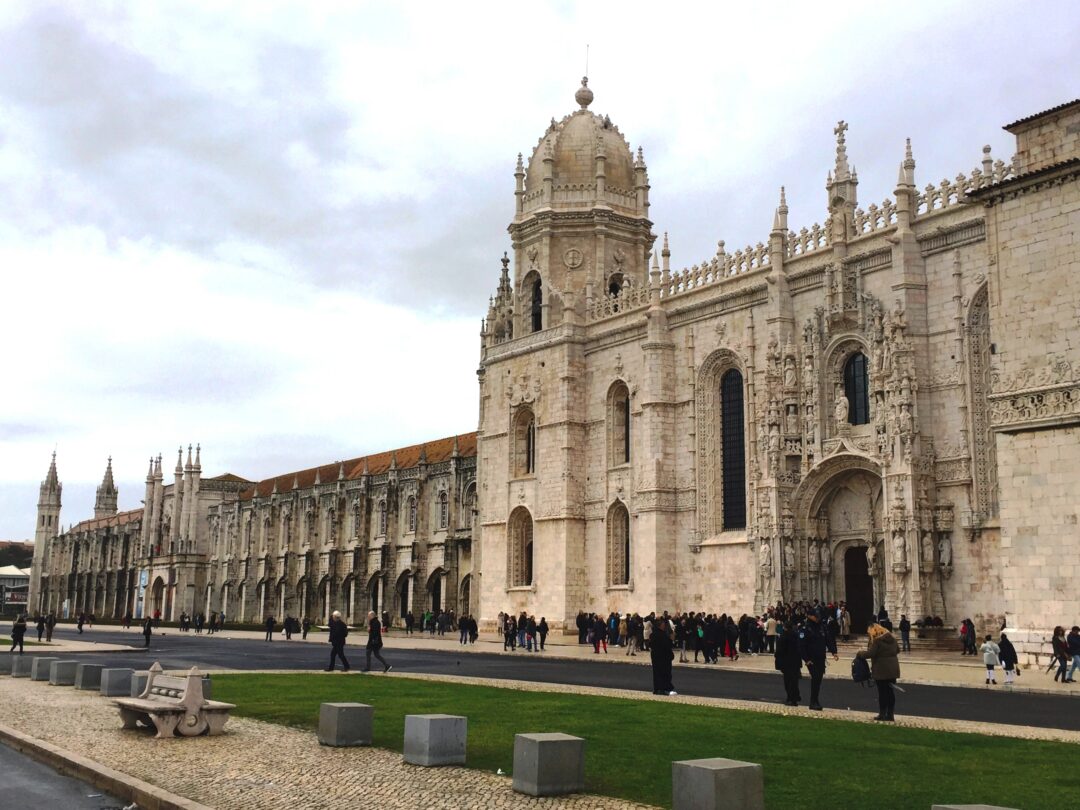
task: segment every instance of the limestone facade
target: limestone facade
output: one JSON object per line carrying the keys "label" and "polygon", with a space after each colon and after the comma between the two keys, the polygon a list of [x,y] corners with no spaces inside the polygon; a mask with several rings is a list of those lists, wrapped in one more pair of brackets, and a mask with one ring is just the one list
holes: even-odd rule
{"label": "limestone facade", "polygon": [[754,245],[731,252],[721,240],[716,254],[682,269],[673,268],[667,236],[657,246],[649,217],[649,179],[642,151],[633,152],[609,118],[590,111],[593,93],[584,81],[576,96],[579,109],[548,127],[527,162],[518,156],[511,245],[481,334],[479,464],[481,533],[477,556],[482,619],[521,609],[571,627],[577,611],[675,610],[750,611],[784,599],[847,598],[859,621],[884,604],[892,615],[940,615],[950,624],[970,615],[982,626],[1045,629],[1079,617],[1077,513],[1080,503],[1080,346],[1073,335],[1080,312],[1080,183],[1080,101],[1011,125],[1019,151],[1007,164],[984,150],[974,171],[919,188],[912,145],[898,142],[898,183],[883,203],[860,206],[844,121],[836,125],[836,154],[827,176],[824,224],[792,229],[782,188],[770,232]]}
{"label": "limestone facade", "polygon": [[471,535],[475,506],[475,434],[467,434],[253,482],[231,474],[202,478],[200,453],[178,458],[173,484],[164,484],[160,456],[150,462],[143,508],[119,513],[110,462],[93,518],[58,532],[61,499],[54,457],[41,494],[30,609],[71,616],[83,612],[111,618],[160,614],[167,621],[181,614],[225,612],[228,621],[260,622],[268,615],[327,620],[331,611],[340,609],[348,621],[361,621],[370,607],[397,617],[430,609],[469,610],[472,566]]}

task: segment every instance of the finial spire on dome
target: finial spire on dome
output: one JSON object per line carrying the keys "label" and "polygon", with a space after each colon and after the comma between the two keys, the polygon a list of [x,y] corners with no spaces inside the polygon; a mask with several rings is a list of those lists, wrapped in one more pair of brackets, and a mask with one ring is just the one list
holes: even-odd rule
{"label": "finial spire on dome", "polygon": [[575,93],[575,99],[580,106],[581,110],[586,110],[594,97],[593,91],[588,88],[588,76],[583,76],[581,86]]}

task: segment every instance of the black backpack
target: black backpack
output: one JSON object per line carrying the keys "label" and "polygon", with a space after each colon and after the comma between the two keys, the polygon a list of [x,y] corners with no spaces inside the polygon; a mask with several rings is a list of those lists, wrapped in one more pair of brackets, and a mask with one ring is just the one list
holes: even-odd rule
{"label": "black backpack", "polygon": [[870,667],[865,658],[857,657],[852,661],[851,668],[852,681],[868,687],[871,683],[871,672]]}

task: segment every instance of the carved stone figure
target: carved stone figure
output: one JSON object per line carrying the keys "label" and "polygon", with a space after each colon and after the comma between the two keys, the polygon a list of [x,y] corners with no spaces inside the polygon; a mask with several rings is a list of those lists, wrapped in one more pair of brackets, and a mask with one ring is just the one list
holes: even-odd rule
{"label": "carved stone figure", "polygon": [[820,557],[820,568],[823,576],[829,574],[831,567],[831,556],[827,542],[823,541],[819,547]]}
{"label": "carved stone figure", "polygon": [[942,534],[939,540],[938,546],[939,558],[940,563],[943,567],[947,567],[951,565],[952,557],[952,548],[951,539],[948,534]]}
{"label": "carved stone figure", "polygon": [[899,417],[899,427],[902,435],[908,435],[912,432],[913,426],[913,418],[910,411],[910,406],[905,403],[902,407]]}
{"label": "carved stone figure", "polygon": [[797,377],[794,358],[789,356],[785,361],[784,368],[784,385],[785,389],[792,390],[796,389]]}
{"label": "carved stone figure", "polygon": [[932,536],[929,531],[925,531],[922,533],[921,544],[921,552],[923,562],[933,562],[933,558],[934,552]]}
{"label": "carved stone figure", "polygon": [[804,361],[802,376],[802,387],[804,391],[808,393],[812,391],[813,387],[813,365],[811,357],[806,357]]}
{"label": "carved stone figure", "polygon": [[849,404],[846,396],[842,388],[837,387],[836,398],[834,409],[835,420],[838,428],[846,426],[848,422]]}
{"label": "carved stone figure", "polygon": [[772,555],[771,544],[766,541],[761,543],[759,550],[759,565],[763,577],[771,577],[772,569]]}
{"label": "carved stone figure", "polygon": [[906,541],[903,529],[897,529],[893,531],[892,540],[892,560],[893,564],[901,566],[906,563]]}
{"label": "carved stone figure", "polygon": [[866,548],[865,552],[868,571],[872,577],[877,572],[877,553],[876,546],[872,541]]}
{"label": "carved stone figure", "polygon": [[795,569],[795,554],[793,542],[789,540],[784,544],[784,560],[785,570],[792,571]]}

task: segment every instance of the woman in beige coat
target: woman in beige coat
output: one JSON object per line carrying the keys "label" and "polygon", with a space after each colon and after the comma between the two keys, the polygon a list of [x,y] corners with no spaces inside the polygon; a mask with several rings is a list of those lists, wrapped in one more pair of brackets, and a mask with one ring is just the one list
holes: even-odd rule
{"label": "woman in beige coat", "polygon": [[900,675],[900,670],[898,658],[899,646],[894,636],[880,624],[873,622],[868,629],[868,649],[856,653],[857,657],[868,659],[871,663],[871,676],[878,687],[879,713],[874,720],[890,722],[894,720],[895,698],[894,686]]}

